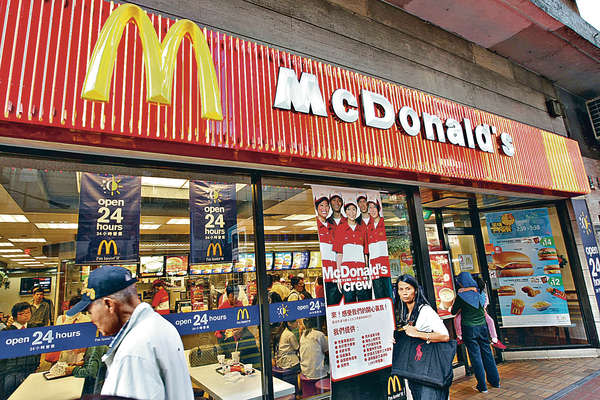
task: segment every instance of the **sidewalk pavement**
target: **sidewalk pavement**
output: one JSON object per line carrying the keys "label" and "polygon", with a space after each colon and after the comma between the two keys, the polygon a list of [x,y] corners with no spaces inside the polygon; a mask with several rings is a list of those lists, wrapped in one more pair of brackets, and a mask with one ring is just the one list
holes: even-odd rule
{"label": "sidewalk pavement", "polygon": [[455,380],[450,390],[450,399],[454,400],[469,399],[506,399],[541,400],[585,400],[600,399],[600,358],[580,358],[578,359],[561,359],[539,360],[509,361],[501,363],[498,367],[501,379],[501,388],[495,388],[489,387],[489,392],[485,394],[480,393],[475,390],[476,381],[474,376],[463,377]]}

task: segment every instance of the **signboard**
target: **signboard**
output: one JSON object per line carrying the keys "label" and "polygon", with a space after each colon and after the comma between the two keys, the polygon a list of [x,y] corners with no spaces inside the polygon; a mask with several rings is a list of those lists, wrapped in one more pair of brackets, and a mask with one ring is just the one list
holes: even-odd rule
{"label": "signboard", "polygon": [[452,306],[455,295],[454,288],[449,251],[439,251],[437,252],[430,252],[430,262],[435,293],[436,304],[438,313],[441,317],[451,316],[450,310]]}
{"label": "signboard", "polygon": [[105,174],[81,173],[78,227],[76,249],[76,264],[100,264],[107,263],[114,264],[138,262],[140,230],[141,178],[129,176]]}
{"label": "signboard", "polygon": [[289,302],[274,303],[269,305],[270,313],[270,323],[277,323],[285,321],[292,321],[304,318],[310,318],[325,315],[325,300],[322,298],[317,298],[313,299],[307,299]]}
{"label": "signboard", "polygon": [[223,330],[234,328],[240,328],[259,324],[259,310],[258,306],[248,306],[246,307],[236,307],[213,310],[182,313],[164,315],[165,318],[175,326],[181,336],[186,335]]}
{"label": "signboard", "polygon": [[547,208],[540,208],[488,213],[485,214],[489,238],[494,252],[488,256],[488,263],[490,278],[499,282],[497,291],[502,319],[502,327],[561,326],[567,326],[571,324],[562,276]]}
{"label": "signboard", "polygon": [[[198,26],[187,19],[177,21],[158,14],[149,14],[133,4],[116,5],[103,0],[83,0],[79,2],[24,1],[7,3],[0,11],[3,33],[2,62],[11,68],[0,68],[0,91],[5,95],[0,120],[51,127],[61,134],[40,135],[38,129],[3,129],[3,136],[153,152],[161,152],[166,141],[171,152],[186,156],[230,161],[233,153],[237,162],[270,165],[301,166],[307,159],[315,169],[406,179],[494,187],[503,184],[545,194],[588,193],[589,187],[577,141],[423,92],[292,53]],[[140,46],[140,36],[149,46]]]}
{"label": "signboard", "polygon": [[219,263],[237,261],[237,252],[238,246],[236,229],[237,223],[236,200],[236,185],[198,181],[190,181],[189,189],[190,195],[190,227],[191,245],[190,264]]}
{"label": "signboard", "polygon": [[575,216],[578,225],[587,262],[590,271],[593,288],[600,309],[600,258],[598,246],[596,240],[592,223],[587,205],[585,199],[571,199]]}
{"label": "signboard", "polygon": [[459,253],[458,258],[459,265],[461,272],[466,271],[468,272],[473,270],[474,269],[473,256],[470,254],[460,254]]}
{"label": "signboard", "polygon": [[391,366],[394,323],[391,289],[390,266],[380,192],[326,186],[312,185],[312,193],[315,201],[326,302],[326,311],[331,377],[333,381],[339,381]]}

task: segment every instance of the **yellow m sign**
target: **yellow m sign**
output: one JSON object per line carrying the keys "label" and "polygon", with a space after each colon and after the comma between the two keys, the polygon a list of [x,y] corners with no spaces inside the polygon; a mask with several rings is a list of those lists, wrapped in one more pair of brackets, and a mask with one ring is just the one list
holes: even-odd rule
{"label": "yellow m sign", "polygon": [[206,256],[209,257],[212,249],[212,256],[215,257],[217,253],[217,249],[219,253],[219,256],[223,257],[222,247],[220,243],[210,243],[207,249]]}
{"label": "yellow m sign", "polygon": [[223,120],[220,98],[220,92],[211,54],[202,30],[194,23],[188,20],[180,20],[170,27],[161,44],[157,36],[153,25],[146,13],[138,6],[130,4],[123,4],[113,11],[103,26],[88,65],[81,97],[90,100],[107,102],[109,99],[112,77],[118,49],[123,32],[130,19],[136,24],[142,45],[147,91],[147,101],[170,105],[172,96],[173,77],[178,50],[184,37],[188,36],[193,46],[197,68],[202,108],[200,116],[204,119]]}
{"label": "yellow m sign", "polygon": [[102,240],[99,245],[97,253],[98,257],[102,252],[103,247],[105,251],[105,255],[109,255],[111,252],[111,247],[115,256],[117,255],[117,246],[114,240],[106,241],[108,240]]}
{"label": "yellow m sign", "polygon": [[248,310],[246,308],[242,308],[237,311],[237,321],[245,320],[249,320],[250,319]]}
{"label": "yellow m sign", "polygon": [[388,378],[388,380],[387,391],[389,396],[396,393],[401,390],[402,390],[402,386],[399,378],[397,375],[393,375]]}

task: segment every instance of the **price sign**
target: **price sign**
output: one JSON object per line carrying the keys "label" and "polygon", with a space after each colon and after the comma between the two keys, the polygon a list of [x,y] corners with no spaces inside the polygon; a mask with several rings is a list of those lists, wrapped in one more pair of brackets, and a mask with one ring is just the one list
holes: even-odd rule
{"label": "price sign", "polygon": [[552,237],[543,237],[540,242],[542,246],[551,247],[555,247],[554,238]]}

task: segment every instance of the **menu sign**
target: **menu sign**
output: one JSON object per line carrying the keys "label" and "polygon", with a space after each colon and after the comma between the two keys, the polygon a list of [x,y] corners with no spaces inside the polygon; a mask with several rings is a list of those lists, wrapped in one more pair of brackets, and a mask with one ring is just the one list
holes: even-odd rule
{"label": "menu sign", "polygon": [[489,213],[485,214],[490,241],[493,246],[493,253],[488,256],[490,278],[498,281],[498,292],[503,327],[562,326],[570,325],[570,319],[560,266],[547,209],[541,208]]}
{"label": "menu sign", "polygon": [[455,295],[450,262],[449,252],[445,251],[441,251],[437,252],[430,252],[430,262],[434,287],[436,303],[438,314],[442,317],[451,316],[450,310],[452,306]]}
{"label": "menu sign", "polygon": [[76,247],[76,264],[96,264],[109,263],[113,264],[138,262],[141,191],[141,178],[137,177],[106,174],[82,173],[80,187],[80,197],[78,227]]}
{"label": "menu sign", "polygon": [[312,185],[312,192],[316,211],[326,302],[326,312],[331,373],[332,381],[339,381],[391,366],[392,360],[392,343],[394,327],[393,307],[391,297],[391,287],[390,266],[380,192],[326,186]]}
{"label": "menu sign", "polygon": [[189,189],[190,193],[190,220],[191,244],[190,265],[217,262],[230,262],[237,261],[237,235],[235,231],[237,224],[236,201],[236,185],[197,181],[190,181]]}
{"label": "menu sign", "polygon": [[585,200],[581,199],[571,199],[579,230],[581,236],[582,242],[591,276],[594,290],[599,307],[600,307],[600,255],[587,205]]}

